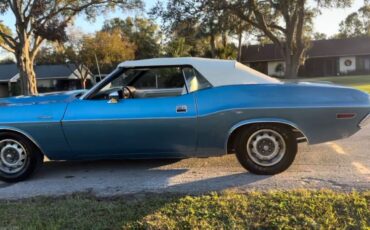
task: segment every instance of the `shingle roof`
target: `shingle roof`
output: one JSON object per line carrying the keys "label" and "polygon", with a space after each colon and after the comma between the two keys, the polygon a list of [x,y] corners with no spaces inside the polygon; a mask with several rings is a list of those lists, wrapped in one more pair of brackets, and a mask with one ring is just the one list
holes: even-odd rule
{"label": "shingle roof", "polygon": [[[41,79],[60,78],[67,78],[71,76],[75,69],[74,65],[70,65],[69,67],[65,65],[36,65],[35,67],[35,71],[37,79]],[[18,70],[16,64],[1,64],[0,67],[0,81],[8,81],[12,78],[17,75],[19,71]]]}
{"label": "shingle roof", "polygon": [[35,71],[37,79],[59,78],[67,78],[73,73],[76,68],[72,65],[66,66],[68,65],[37,65],[39,66],[35,66]]}
{"label": "shingle roof", "polygon": [[[360,38],[338,39],[321,40],[313,41],[312,46],[307,52],[308,58],[331,57],[349,56],[360,55],[366,55],[370,54],[370,37],[362,37]],[[243,47],[242,56],[242,61],[245,62],[270,61],[277,60],[283,60],[283,56],[277,46],[273,44],[268,44],[263,46],[257,45],[252,45],[247,47]]]}
{"label": "shingle roof", "polygon": [[17,74],[18,74],[18,70],[16,64],[4,64],[0,65],[0,81],[8,81]]}

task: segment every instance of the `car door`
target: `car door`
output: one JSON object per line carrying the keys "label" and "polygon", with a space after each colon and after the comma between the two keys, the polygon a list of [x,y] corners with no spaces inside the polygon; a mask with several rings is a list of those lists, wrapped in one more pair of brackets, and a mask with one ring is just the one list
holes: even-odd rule
{"label": "car door", "polygon": [[[186,94],[164,96],[163,94],[159,97],[151,97],[119,100],[117,103],[111,103],[107,100],[90,100],[88,99],[76,100],[70,103],[66,111],[62,124],[67,139],[76,158],[83,157],[96,157],[100,158],[111,157],[127,157],[131,158],[152,157],[178,157],[190,154],[196,150],[196,130],[197,112],[194,95],[185,93]],[[139,81],[147,88],[149,83],[145,85],[143,81]]]}

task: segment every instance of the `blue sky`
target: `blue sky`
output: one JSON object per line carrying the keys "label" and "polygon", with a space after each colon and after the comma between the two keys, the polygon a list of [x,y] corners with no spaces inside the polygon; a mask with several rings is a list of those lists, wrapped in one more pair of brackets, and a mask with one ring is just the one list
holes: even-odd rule
{"label": "blue sky", "polygon": [[[330,36],[338,32],[338,26],[341,21],[349,14],[355,11],[363,5],[364,0],[354,0],[354,3],[352,7],[344,9],[334,9],[322,10],[322,14],[316,18],[314,22],[314,26],[315,32],[320,32],[325,33]],[[115,12],[100,16],[93,22],[89,22],[82,16],[77,18],[74,25],[86,33],[91,33],[101,28],[105,20],[116,17],[120,17],[124,18],[130,15],[142,15],[145,13],[137,11],[123,14],[120,10]],[[0,16],[0,20],[4,22],[8,27],[14,28],[14,18],[10,13]],[[147,9],[149,9],[155,4],[156,0],[144,0]],[[1,57],[1,51],[0,54]]]}

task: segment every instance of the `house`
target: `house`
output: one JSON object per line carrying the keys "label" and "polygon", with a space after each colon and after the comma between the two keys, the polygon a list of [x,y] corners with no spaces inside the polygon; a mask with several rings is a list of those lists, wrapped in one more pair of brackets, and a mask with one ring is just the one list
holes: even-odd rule
{"label": "house", "polygon": [[[316,77],[327,76],[350,75],[355,75],[370,74],[370,37],[363,37],[359,38],[335,39],[313,41],[310,48],[307,53],[307,59],[304,65],[300,67],[298,75],[302,77]],[[268,44],[263,46],[259,45],[254,45],[243,47],[242,54],[242,62],[259,71],[271,76],[282,77],[284,76],[285,63],[279,48],[273,44]]]}
{"label": "house", "polygon": [[[80,79],[81,74],[76,65],[70,64],[69,65],[61,64],[59,65],[35,65],[35,71],[37,80],[37,84],[39,92],[42,93],[58,91],[65,91],[77,89],[81,89],[81,83]],[[20,83],[19,79],[20,77],[18,69],[16,64],[0,64],[0,97],[5,97],[10,96],[19,95],[20,91]],[[94,81],[93,75],[89,73],[87,83],[87,87],[90,87]],[[87,68],[83,68],[85,72],[88,71]]]}

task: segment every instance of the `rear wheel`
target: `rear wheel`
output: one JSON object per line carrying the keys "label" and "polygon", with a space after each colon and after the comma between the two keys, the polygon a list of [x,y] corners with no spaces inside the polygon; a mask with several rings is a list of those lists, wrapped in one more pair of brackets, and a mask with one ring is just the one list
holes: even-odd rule
{"label": "rear wheel", "polygon": [[264,175],[270,175],[277,174],[286,170],[294,161],[297,151],[297,142],[295,137],[291,130],[283,126],[268,124],[262,124],[260,125],[256,125],[250,126],[241,131],[238,137],[236,145],[236,154],[238,159],[242,166],[252,173]]}
{"label": "rear wheel", "polygon": [[36,146],[26,138],[20,135],[13,133],[0,133],[0,180],[7,182],[16,182],[21,181],[31,176],[34,171],[40,167],[43,161],[43,156]]}

